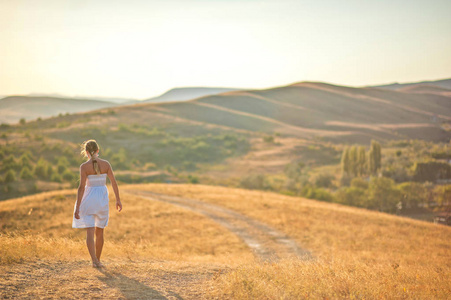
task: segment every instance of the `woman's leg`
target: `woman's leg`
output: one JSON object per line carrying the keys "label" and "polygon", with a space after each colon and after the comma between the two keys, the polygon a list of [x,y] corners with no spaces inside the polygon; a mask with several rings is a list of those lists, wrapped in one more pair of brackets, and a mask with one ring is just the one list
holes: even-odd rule
{"label": "woman's leg", "polygon": [[95,233],[96,237],[95,246],[95,252],[97,260],[100,261],[100,257],[102,252],[104,241],[104,230],[103,228],[95,227]]}
{"label": "woman's leg", "polygon": [[88,249],[90,255],[94,266],[95,265],[96,265],[98,261],[96,254],[95,246],[94,237],[95,228],[93,227],[89,228],[87,228],[87,235],[86,242]]}

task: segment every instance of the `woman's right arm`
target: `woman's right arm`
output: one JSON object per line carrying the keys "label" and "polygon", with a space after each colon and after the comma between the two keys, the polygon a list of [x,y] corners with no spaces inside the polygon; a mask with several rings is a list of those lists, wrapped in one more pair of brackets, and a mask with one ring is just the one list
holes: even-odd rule
{"label": "woman's right arm", "polygon": [[76,209],[74,214],[76,219],[80,219],[79,212],[79,210],[82,198],[84,193],[86,181],[86,174],[82,168],[82,166],[80,166],[80,181],[77,193],[77,196]]}
{"label": "woman's right arm", "polygon": [[107,174],[110,180],[115,194],[116,202],[116,209],[120,212],[122,209],[122,204],[120,198],[118,186],[111,166],[108,162],[109,165],[108,172]]}

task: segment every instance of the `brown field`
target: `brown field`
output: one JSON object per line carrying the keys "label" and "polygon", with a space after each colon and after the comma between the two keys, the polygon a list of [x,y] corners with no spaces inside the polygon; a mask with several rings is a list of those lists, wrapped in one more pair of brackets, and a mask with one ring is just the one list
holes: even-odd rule
{"label": "brown field", "polygon": [[[122,186],[123,212],[119,214],[111,210],[103,258],[107,268],[102,271],[90,268],[83,231],[70,228],[75,192],[71,190],[51,192],[0,202],[0,264],[0,294],[2,298],[49,298],[192,299],[208,298],[253,299],[394,299],[447,299],[451,293],[451,250],[449,246],[451,228],[380,213],[266,192],[200,185],[147,184]],[[227,224],[219,225],[218,220],[206,217],[201,210],[182,208],[156,196],[154,200],[136,195],[147,191],[180,197],[189,204],[191,199],[198,199],[207,205],[229,209],[250,220],[254,220],[285,234],[313,256],[309,259],[283,259],[263,262]]]}

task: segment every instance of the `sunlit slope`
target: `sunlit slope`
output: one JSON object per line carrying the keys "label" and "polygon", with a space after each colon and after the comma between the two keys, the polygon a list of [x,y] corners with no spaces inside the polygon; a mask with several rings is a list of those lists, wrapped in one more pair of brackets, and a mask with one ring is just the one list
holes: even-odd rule
{"label": "sunlit slope", "polygon": [[356,141],[373,138],[384,139],[415,138],[434,140],[446,140],[451,134],[441,129],[441,122],[451,122],[451,98],[439,95],[428,95],[367,88],[352,88],[319,83],[305,82],[289,86],[265,90],[245,91],[239,91],[204,97],[183,103],[173,103],[154,106],[150,110],[187,119],[254,131],[275,131],[305,138],[316,136],[322,136],[326,138]]}
{"label": "sunlit slope", "polygon": [[[204,216],[167,204],[148,200],[126,193],[122,192],[122,201],[125,209],[120,213],[116,213],[114,205],[114,195],[110,201],[110,219],[106,231],[105,258],[137,259],[152,258],[176,260],[189,258],[198,261],[225,261],[230,256],[236,256],[247,260],[253,256],[242,241],[225,229]],[[85,247],[84,239],[86,234],[85,230],[72,228],[72,214],[77,192],[73,190],[64,190],[38,194],[0,202],[0,264],[19,262],[33,260],[40,258],[47,259],[73,259],[88,258]]]}
{"label": "sunlit slope", "polygon": [[[401,298],[446,299],[451,291],[451,250],[448,242],[451,238],[451,228],[381,213],[267,192],[203,185],[146,184],[121,186],[124,211],[119,214],[111,210],[110,224],[107,228],[104,261],[111,273],[111,281],[121,278],[127,282],[140,282],[137,298],[146,298],[146,287],[174,289],[184,283],[184,289],[194,288],[207,298],[232,299],[292,299],[313,298],[346,299]],[[53,264],[64,272],[88,274],[89,280],[77,282],[77,286],[71,286],[66,278],[50,272],[69,295],[98,281],[98,273],[89,272],[83,230],[70,229],[75,190],[48,193],[0,202],[0,257],[2,266],[16,281],[20,279],[21,262],[25,263],[31,275],[20,282],[29,283],[20,290],[34,292],[31,281],[40,277],[33,272],[44,264]],[[255,260],[243,242],[225,228],[204,216],[164,203],[153,201],[133,195],[137,189],[199,200],[228,208],[275,228],[285,233],[314,255],[310,261],[290,260],[262,264]],[[219,267],[224,270],[204,277],[205,270]],[[55,293],[62,290],[55,286],[50,290]],[[171,268],[170,272],[159,272],[165,268]],[[112,287],[122,287],[114,281]],[[203,298],[198,295],[186,299]],[[127,296],[127,289],[120,292]],[[178,278],[174,282],[168,278]]]}
{"label": "sunlit slope", "polygon": [[[174,185],[158,184],[131,185],[137,189],[143,189],[176,196],[198,199],[227,207],[243,213],[251,217],[271,225],[281,230],[297,240],[301,246],[311,251],[318,257],[330,259],[336,258],[345,259],[351,254],[353,258],[377,262],[400,262],[414,264],[426,264],[440,261],[451,268],[451,261],[446,261],[451,255],[451,249],[445,245],[451,237],[451,228],[387,214],[335,204],[267,192],[215,186],[180,184]],[[423,257],[421,262],[416,261],[419,257]]]}

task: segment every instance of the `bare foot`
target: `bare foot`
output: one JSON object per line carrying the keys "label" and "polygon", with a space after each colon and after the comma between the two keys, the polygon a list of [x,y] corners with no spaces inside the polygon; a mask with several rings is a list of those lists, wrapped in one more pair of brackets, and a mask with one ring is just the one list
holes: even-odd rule
{"label": "bare foot", "polygon": [[93,261],[92,263],[92,267],[97,268],[104,268],[104,265],[99,261],[95,261],[95,262]]}

